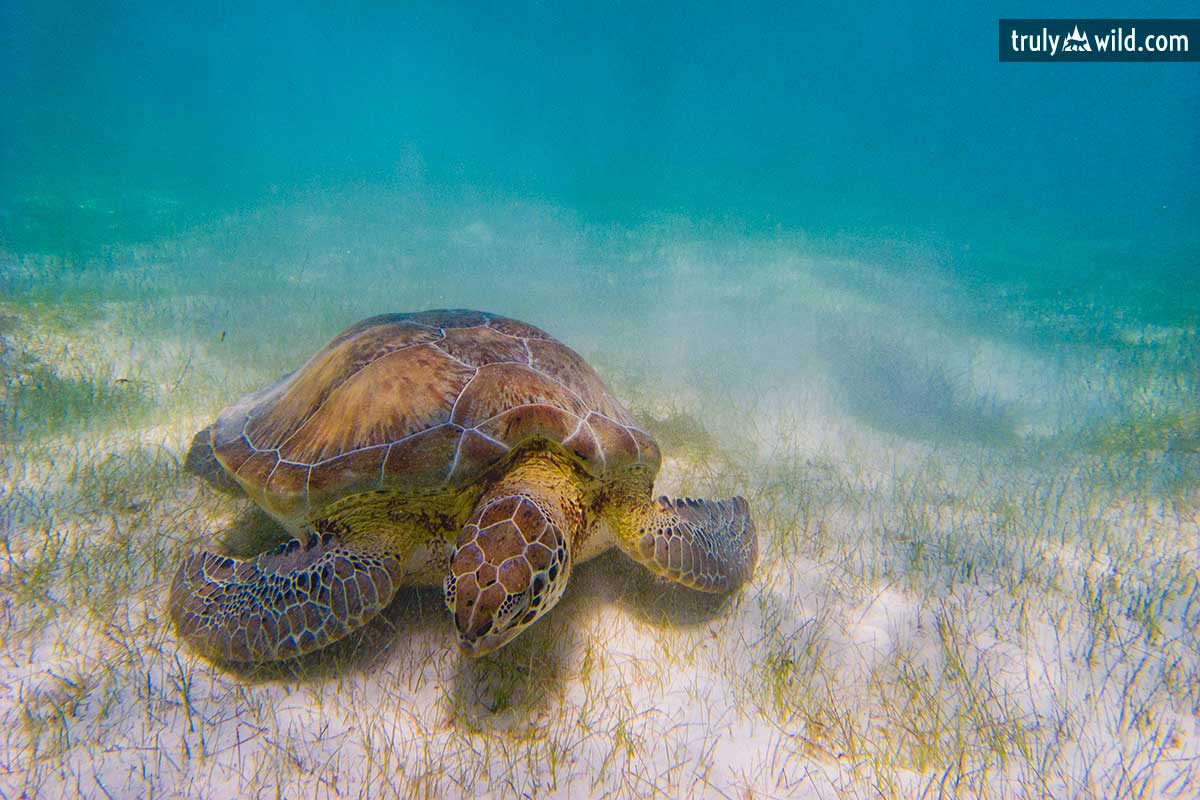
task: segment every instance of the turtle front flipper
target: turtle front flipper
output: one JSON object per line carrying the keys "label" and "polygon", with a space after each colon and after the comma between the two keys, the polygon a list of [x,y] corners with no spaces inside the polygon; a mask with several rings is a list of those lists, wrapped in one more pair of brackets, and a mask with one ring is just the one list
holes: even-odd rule
{"label": "turtle front flipper", "polygon": [[234,662],[264,662],[292,658],[326,646],[366,623],[393,599],[403,567],[395,555],[343,546],[333,534],[313,534],[306,541],[294,540],[252,559],[239,559],[208,552],[196,552],[183,561],[172,586],[168,609],[180,633],[193,647],[207,657]]}
{"label": "turtle front flipper", "polygon": [[628,555],[660,576],[703,592],[718,593],[734,590],[752,576],[757,560],[758,551],[756,530],[745,499],[738,496],[726,500],[672,499],[664,497],[629,510],[618,525],[618,544]]}

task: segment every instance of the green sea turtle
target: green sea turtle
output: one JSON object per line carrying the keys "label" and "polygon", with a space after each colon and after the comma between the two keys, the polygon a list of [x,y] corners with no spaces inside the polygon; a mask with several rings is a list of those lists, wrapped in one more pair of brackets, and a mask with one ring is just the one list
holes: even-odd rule
{"label": "green sea turtle", "polygon": [[459,309],[370,317],[337,335],[299,370],[222,411],[212,426],[198,434],[188,463],[219,465],[249,496],[298,538],[249,560],[200,551],[184,559],[171,588],[169,610],[183,638],[207,657],[238,662],[264,662],[292,657],[322,648],[361,626],[387,605],[400,585],[442,585],[462,652],[475,657],[501,647],[553,607],[563,593],[573,566],[615,546],[658,575],[704,592],[730,592],[751,577],[758,555],[755,529],[745,500],[651,499],[660,451],[579,355],[536,327],[492,314]]}

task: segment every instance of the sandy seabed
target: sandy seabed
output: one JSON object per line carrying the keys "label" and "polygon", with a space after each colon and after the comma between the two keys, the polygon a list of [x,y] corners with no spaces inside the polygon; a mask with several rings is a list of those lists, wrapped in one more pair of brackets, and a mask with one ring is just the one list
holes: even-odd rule
{"label": "sandy seabed", "polygon": [[[1193,324],[1149,323],[1094,302],[1069,305],[1011,286],[966,287],[931,263],[898,269],[824,254],[821,242],[706,230],[670,218],[635,230],[587,227],[562,210],[518,204],[446,211],[403,198],[358,198],[257,208],[155,243],[123,246],[71,263],[49,255],[0,253],[0,359],[4,388],[0,441],[0,796],[7,797],[813,797],[1192,797],[1200,793],[1200,411],[1200,339]],[[750,499],[763,553],[754,581],[734,597],[713,599],[660,583],[616,552],[579,567],[561,605],[514,643],[479,662],[462,659],[438,592],[406,590],[368,630],[322,653],[273,668],[234,670],[200,660],[181,643],[164,616],[165,591],[181,558],[194,547],[262,548],[281,534],[246,502],[220,495],[180,469],[188,442],[224,405],[295,367],[344,324],[373,313],[451,306],[484,308],[539,324],[586,356],[657,438],[666,456],[659,491]]]}

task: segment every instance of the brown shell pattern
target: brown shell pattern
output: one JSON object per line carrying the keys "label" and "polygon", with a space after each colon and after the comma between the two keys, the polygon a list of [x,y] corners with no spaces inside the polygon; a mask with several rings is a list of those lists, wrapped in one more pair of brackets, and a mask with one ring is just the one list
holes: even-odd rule
{"label": "brown shell pattern", "polygon": [[348,493],[378,488],[451,486],[471,482],[514,447],[538,438],[560,443],[596,477],[638,462],[657,472],[660,456],[652,437],[639,427],[580,355],[532,325],[482,312],[449,310],[378,316],[362,321],[336,336],[303,367],[271,387],[247,397],[222,412],[213,428],[213,447],[220,461],[248,492],[281,518],[296,518]]}

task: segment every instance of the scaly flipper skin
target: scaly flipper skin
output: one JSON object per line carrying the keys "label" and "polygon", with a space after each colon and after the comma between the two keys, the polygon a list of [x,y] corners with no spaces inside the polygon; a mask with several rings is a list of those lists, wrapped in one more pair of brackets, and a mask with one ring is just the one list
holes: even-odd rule
{"label": "scaly flipper skin", "polygon": [[547,453],[538,453],[518,462],[480,499],[471,518],[459,534],[444,585],[445,604],[453,612],[460,650],[468,656],[481,656],[505,644],[557,603],[565,589],[573,560],[573,544],[578,545],[585,520],[579,482],[570,465]]}
{"label": "scaly flipper skin", "polygon": [[727,500],[671,499],[665,497],[630,510],[618,527],[618,544],[627,554],[660,576],[700,591],[715,593],[732,591],[751,578],[757,561],[757,536],[746,500],[739,496]]}
{"label": "scaly flipper skin", "polygon": [[246,560],[199,552],[185,559],[172,588],[170,611],[183,638],[213,659],[258,662],[294,657],[339,639],[377,613],[391,598],[397,585],[442,583],[464,654],[476,657],[502,646],[552,607],[561,597],[572,567],[616,545],[658,574],[708,592],[731,591],[750,578],[758,555],[755,533],[745,501],[652,501],[653,484],[662,462],[658,446],[580,355],[535,325],[465,308],[377,315],[346,328],[291,374],[227,406],[194,441],[185,468],[246,496],[295,535],[315,530],[328,536]]}
{"label": "scaly flipper skin", "polygon": [[239,484],[224,468],[216,457],[211,441],[211,426],[200,431],[195,435],[186,455],[183,467],[184,471],[199,477],[221,492],[235,496],[244,497],[245,493]]}
{"label": "scaly flipper skin", "polygon": [[198,551],[183,561],[172,587],[168,608],[180,633],[197,651],[210,658],[233,662],[263,662],[292,658],[326,646],[366,623],[392,600],[403,570],[395,555],[341,546],[334,534],[313,534],[305,543],[295,539],[273,551],[245,560]]}

